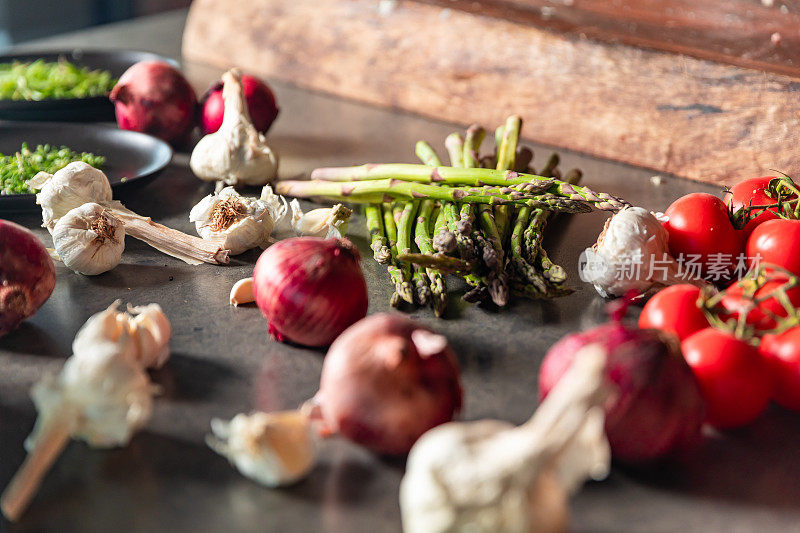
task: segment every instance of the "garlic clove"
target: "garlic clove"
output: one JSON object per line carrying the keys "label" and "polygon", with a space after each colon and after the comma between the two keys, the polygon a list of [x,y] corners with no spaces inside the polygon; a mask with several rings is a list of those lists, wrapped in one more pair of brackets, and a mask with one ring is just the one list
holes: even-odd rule
{"label": "garlic clove", "polygon": [[253,290],[253,277],[245,278],[235,283],[230,292],[230,305],[237,306],[242,305],[247,303],[251,303],[255,301]]}
{"label": "garlic clove", "polygon": [[245,476],[268,487],[276,487],[291,484],[301,479],[313,468],[316,458],[316,446],[309,419],[298,410],[272,413],[257,412],[250,415],[238,414],[229,422],[213,418],[211,422],[212,435],[207,436],[206,441],[209,447],[219,454],[225,457]]}
{"label": "garlic clove", "polygon": [[52,233],[55,250],[63,264],[77,273],[88,275],[96,275],[109,271],[119,264],[125,247],[124,239],[125,231],[122,222],[107,209],[96,203],[86,203],[69,211],[61,217],[52,229]]}
{"label": "garlic clove", "polygon": [[161,368],[169,358],[170,353],[168,344],[171,336],[171,324],[159,305],[153,303],[148,305],[133,307],[129,305],[127,317],[129,330],[138,348],[137,360],[144,368]]}
{"label": "garlic clove", "polygon": [[277,177],[278,159],[274,152],[266,144],[264,136],[255,129],[250,118],[241,83],[241,72],[237,69],[233,69],[222,75],[223,85],[224,115],[222,124],[217,132],[204,136],[193,149],[190,159],[190,168],[199,179],[207,181],[221,181],[229,185],[263,185],[272,181]]}
{"label": "garlic clove", "polygon": [[291,223],[292,227],[297,234],[304,236],[311,236],[325,238],[340,238],[345,235],[348,222],[353,210],[351,210],[341,204],[337,204],[329,208],[321,208],[315,209],[304,214],[297,199],[293,199],[290,204],[292,211]]}

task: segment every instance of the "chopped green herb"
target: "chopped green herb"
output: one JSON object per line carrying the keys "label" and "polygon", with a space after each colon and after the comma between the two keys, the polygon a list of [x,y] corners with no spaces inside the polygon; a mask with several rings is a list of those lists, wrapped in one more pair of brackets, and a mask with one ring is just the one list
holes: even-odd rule
{"label": "chopped green herb", "polygon": [[57,148],[50,145],[38,145],[34,150],[30,150],[27,143],[23,143],[21,149],[13,155],[6,155],[0,154],[0,195],[33,193],[26,182],[41,171],[54,173],[73,161],[82,161],[94,167],[99,168],[105,164],[105,157],[85,152],[80,153],[75,152],[64,146]]}
{"label": "chopped green herb", "polygon": [[53,99],[87,98],[107,95],[111,91],[117,80],[107,70],[92,70],[87,67],[80,67],[68,61],[48,62],[41,59],[30,63],[17,62],[0,64],[0,100],[31,100],[35,101]]}

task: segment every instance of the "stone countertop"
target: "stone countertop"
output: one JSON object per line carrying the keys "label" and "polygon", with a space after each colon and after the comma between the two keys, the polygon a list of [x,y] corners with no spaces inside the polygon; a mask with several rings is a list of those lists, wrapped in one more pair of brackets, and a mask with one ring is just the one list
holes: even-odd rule
{"label": "stone countertop", "polygon": [[[164,388],[151,421],[126,448],[102,451],[73,441],[57,462],[22,521],[13,525],[0,520],[0,531],[151,532],[279,531],[378,532],[400,530],[398,491],[403,462],[380,459],[340,439],[324,442],[320,463],[307,480],[285,490],[267,490],[242,477],[202,442],[212,416],[227,417],[250,409],[275,410],[295,407],[315,393],[324,352],[272,342],[256,307],[229,308],[227,295],[233,282],[249,275],[258,254],[255,250],[233,259],[228,267],[188,266],[129,238],[122,264],[108,274],[85,278],[57,265],[57,289],[42,309],[16,332],[0,340],[0,488],[5,486],[24,457],[22,442],[34,424],[35,412],[27,391],[46,372],[56,372],[70,353],[71,340],[86,318],[118,299],[136,304],[158,302],[173,322],[172,360],[153,377]],[[724,435],[712,435],[689,462],[644,472],[615,467],[607,481],[588,484],[573,500],[573,531],[633,532],[690,531],[716,532],[800,530],[800,426],[797,416],[774,408],[750,428]],[[537,407],[536,375],[543,353],[561,336],[601,320],[603,300],[577,277],[578,254],[594,241],[607,215],[599,213],[559,217],[549,225],[545,245],[556,261],[566,266],[576,293],[552,302],[517,301],[506,310],[492,311],[462,303],[455,288],[446,320],[435,319],[427,308],[410,314],[449,337],[462,365],[465,396],[464,419],[501,418],[520,424]],[[319,166],[356,164],[369,161],[413,162],[413,145],[424,138],[438,148],[455,126],[338,99],[274,83],[282,113],[267,138],[281,156],[281,177],[294,177]],[[679,195],[711,188],[665,175],[657,186],[650,171],[562,152],[562,168],[581,167],[586,184],[621,196],[638,205],[661,211]],[[33,42],[25,48],[79,47],[145,49],[178,58],[185,10]],[[188,209],[213,188],[191,176],[186,153],[178,153],[160,177],[124,201],[131,209],[191,234]],[[385,268],[372,261],[362,218],[355,216],[349,231],[361,251],[370,295],[370,313],[389,310],[390,289]],[[197,65],[186,65],[188,76],[201,92],[218,72]],[[30,228],[39,228],[39,214],[0,214]],[[532,144],[539,163],[550,153],[549,148]],[[51,242],[45,230],[35,229],[44,242]]]}

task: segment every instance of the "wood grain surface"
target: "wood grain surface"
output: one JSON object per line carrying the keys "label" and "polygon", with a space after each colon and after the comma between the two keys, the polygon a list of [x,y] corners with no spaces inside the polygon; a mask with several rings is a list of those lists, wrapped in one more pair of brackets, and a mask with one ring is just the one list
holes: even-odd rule
{"label": "wood grain surface", "polygon": [[520,113],[525,121],[524,135],[537,141],[707,182],[727,184],[774,169],[800,175],[800,80],[780,74],[748,69],[673,53],[599,41],[543,29],[527,22],[417,2],[379,3],[372,0],[253,0],[232,10],[227,0],[195,0],[188,18],[183,41],[184,59],[225,67],[236,65],[259,74],[288,80],[301,86],[459,123],[499,124],[509,113]]}

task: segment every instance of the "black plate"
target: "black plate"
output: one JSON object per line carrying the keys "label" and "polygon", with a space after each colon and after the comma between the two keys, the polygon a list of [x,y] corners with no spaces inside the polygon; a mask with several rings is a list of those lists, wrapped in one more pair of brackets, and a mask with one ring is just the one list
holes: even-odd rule
{"label": "black plate", "polygon": [[[126,189],[143,184],[150,180],[171,161],[172,150],[168,144],[154,137],[145,134],[123,130],[111,126],[88,124],[11,122],[0,122],[0,154],[13,154],[19,150],[24,141],[33,149],[37,144],[64,145],[75,151],[82,152],[89,152],[107,157],[103,168],[114,190],[115,197]],[[15,195],[0,195],[0,212],[38,209],[34,194],[17,194]]]}
{"label": "black plate", "polygon": [[[91,121],[114,120],[114,107],[106,96],[76,99],[55,99],[36,101],[0,99],[0,119],[13,120],[54,121],[77,121],[84,122]],[[75,50],[58,50],[0,55],[0,63],[7,63],[15,61],[31,62],[41,58],[47,61],[58,61],[60,57],[80,66],[110,71],[114,77],[119,77],[132,65],[140,61],[149,60],[165,61],[177,67],[179,65],[175,61],[153,53],[139,51],[117,50],[102,51],[74,49]]]}

